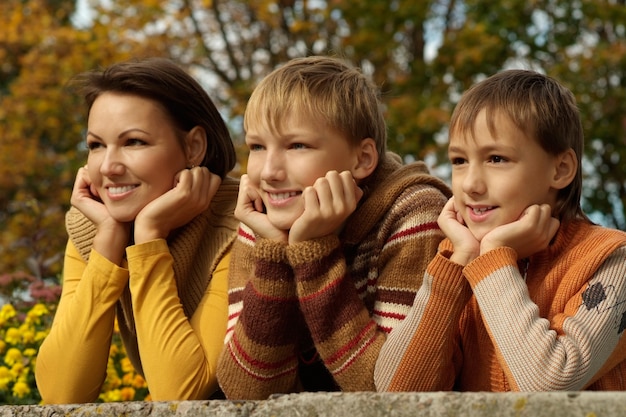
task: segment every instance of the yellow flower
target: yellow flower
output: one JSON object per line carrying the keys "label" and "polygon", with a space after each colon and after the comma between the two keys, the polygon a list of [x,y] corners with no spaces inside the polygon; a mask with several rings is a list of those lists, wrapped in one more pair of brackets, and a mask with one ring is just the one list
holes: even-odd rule
{"label": "yellow flower", "polygon": [[[26,348],[28,349],[24,349],[23,354],[25,356],[31,358],[36,356],[37,354],[37,350],[33,348]],[[1,348],[0,350],[1,352]]]}
{"label": "yellow flower", "polygon": [[22,398],[29,394],[30,394],[31,391],[27,383],[23,381],[17,381],[13,387],[13,395],[19,398]]}
{"label": "yellow flower", "polygon": [[27,375],[29,369],[25,369],[24,363],[20,362],[15,362],[17,363],[13,364],[10,371],[14,378],[14,379],[18,379],[19,377],[24,375],[24,370]]}
{"label": "yellow flower", "polygon": [[18,362],[22,362],[22,354],[20,350],[16,348],[10,348],[7,352],[5,356],[4,360],[7,365],[11,366]]}
{"label": "yellow flower", "polygon": [[19,330],[16,328],[10,327],[12,328],[7,329],[5,336],[5,341],[8,343],[12,345],[16,345],[20,343],[21,341],[21,336]]}
{"label": "yellow flower", "polygon": [[35,305],[31,308],[31,310],[26,314],[30,317],[41,317],[41,316],[49,314],[49,311],[45,304],[39,303]]}
{"label": "yellow flower", "polygon": [[134,380],[132,384],[132,386],[138,389],[141,388],[146,388],[147,386],[147,384],[145,380],[141,375],[137,374],[136,373]]}
{"label": "yellow flower", "polygon": [[35,339],[35,331],[31,328],[21,328],[22,332],[22,339],[23,343],[27,344],[30,343],[34,343]]}
{"label": "yellow flower", "polygon": [[8,368],[4,366],[0,366],[0,391],[6,391],[10,382],[12,382],[13,378],[12,374]]}
{"label": "yellow flower", "polygon": [[4,350],[6,346],[6,342],[4,340],[0,340],[0,352],[1,354]]}
{"label": "yellow flower", "polygon": [[122,397],[121,393],[119,389],[115,389],[115,390],[108,391],[101,394],[100,397],[104,402],[112,402],[121,401]]}
{"label": "yellow flower", "polygon": [[49,329],[48,329],[44,331],[38,331],[35,335],[35,339],[34,337],[35,342],[42,342],[48,334],[49,333]]}
{"label": "yellow flower", "polygon": [[124,373],[130,373],[134,371],[134,368],[129,358],[127,357],[123,357],[120,362],[121,368]]}
{"label": "yellow flower", "polygon": [[16,316],[16,312],[14,308],[11,304],[5,304],[0,310],[0,319],[3,319],[3,321],[6,321]]}
{"label": "yellow flower", "polygon": [[121,398],[122,401],[131,401],[134,399],[135,393],[135,389],[131,387],[125,387],[120,390]]}

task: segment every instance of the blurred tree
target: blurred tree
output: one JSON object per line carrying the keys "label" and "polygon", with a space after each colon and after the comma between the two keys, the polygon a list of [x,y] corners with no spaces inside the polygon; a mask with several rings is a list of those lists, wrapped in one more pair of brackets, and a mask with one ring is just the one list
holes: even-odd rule
{"label": "blurred tree", "polygon": [[[584,119],[587,139],[584,207],[588,213],[599,213],[604,224],[625,229],[626,173],[620,166],[626,155],[626,8],[623,0],[507,0],[493,3],[483,0],[275,0],[91,0],[91,20],[72,26],[73,0],[7,0],[0,5],[0,101],[0,267],[9,271],[28,268],[38,277],[58,273],[64,238],[62,215],[67,207],[75,170],[85,159],[80,146],[85,118],[79,99],[62,88],[71,75],[132,56],[157,55],[172,57],[201,79],[231,126],[236,143],[241,144],[241,115],[254,84],[274,67],[293,57],[315,54],[330,54],[344,57],[357,64],[381,86],[389,125],[389,147],[409,159],[427,159],[431,165],[446,165],[445,144],[447,120],[461,93],[475,82],[506,67],[535,68],[561,80],[576,93]],[[239,146],[241,170],[245,170],[245,150]]]}

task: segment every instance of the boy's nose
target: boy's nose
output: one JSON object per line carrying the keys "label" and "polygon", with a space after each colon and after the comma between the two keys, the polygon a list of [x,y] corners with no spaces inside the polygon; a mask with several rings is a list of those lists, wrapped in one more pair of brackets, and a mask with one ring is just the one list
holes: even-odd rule
{"label": "boy's nose", "polygon": [[277,153],[269,153],[269,151],[265,160],[261,174],[261,179],[266,182],[281,181],[285,179],[286,175],[284,160],[284,156]]}
{"label": "boy's nose", "polygon": [[467,194],[482,194],[486,191],[486,186],[484,180],[482,171],[477,167],[469,167],[463,179],[463,191]]}

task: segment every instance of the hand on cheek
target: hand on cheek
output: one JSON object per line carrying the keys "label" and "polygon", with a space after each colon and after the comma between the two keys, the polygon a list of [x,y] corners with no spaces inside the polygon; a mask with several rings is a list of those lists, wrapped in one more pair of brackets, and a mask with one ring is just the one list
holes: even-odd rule
{"label": "hand on cheek", "polygon": [[508,224],[497,227],[486,235],[482,240],[480,248],[481,254],[498,247],[510,247],[517,251],[518,259],[525,258],[548,247],[552,239],[555,235],[559,227],[560,223],[558,219],[552,217],[552,210],[550,205],[546,204],[539,205],[531,205],[524,211],[518,220]]}
{"label": "hand on cheek", "polygon": [[363,192],[357,185],[349,170],[339,173],[335,171],[329,171],[325,176],[317,179],[314,184],[303,191],[302,197],[304,201],[304,210],[301,216],[294,222],[289,233],[289,243],[295,243],[325,236],[338,232],[348,217],[354,212]]}
{"label": "hand on cheek", "polygon": [[241,176],[237,203],[234,214],[237,219],[252,229],[255,233],[264,238],[282,241],[287,241],[287,233],[274,226],[269,220],[264,210],[263,202],[260,194],[257,188],[251,183],[247,174]]}
{"label": "hand on cheek", "polygon": [[461,265],[466,265],[479,255],[480,244],[469,229],[465,225],[461,215],[457,210],[455,205],[454,196],[447,201],[438,219],[438,224],[441,229],[453,244],[454,250],[450,260]]}

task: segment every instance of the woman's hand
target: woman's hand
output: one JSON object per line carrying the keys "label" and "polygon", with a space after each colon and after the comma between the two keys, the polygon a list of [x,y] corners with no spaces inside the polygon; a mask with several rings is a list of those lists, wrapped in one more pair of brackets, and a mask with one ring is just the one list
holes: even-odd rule
{"label": "woman's hand", "polygon": [[120,223],[110,216],[109,211],[101,200],[92,182],[86,165],[78,170],[71,196],[71,204],[76,208],[96,226],[96,233],[93,243],[93,248],[99,253],[114,263],[120,265],[123,257],[126,246],[129,242],[130,230],[130,224],[126,223]]}
{"label": "woman's hand", "polygon": [[148,204],[140,211],[135,220],[134,237],[136,244],[160,238],[165,239],[171,231],[186,224],[209,207],[211,201],[221,184],[221,178],[211,172],[205,167],[193,167],[195,168],[181,170],[176,176],[173,188]]}
{"label": "woman's hand", "polygon": [[270,222],[267,215],[264,211],[263,201],[257,188],[252,185],[247,174],[241,176],[237,203],[234,214],[237,219],[245,224],[261,237],[279,241],[287,241],[287,232],[276,227]]}
{"label": "woman's hand", "polygon": [[329,171],[324,177],[318,178],[312,186],[305,188],[302,195],[304,202],[304,210],[302,214],[293,224],[289,233],[289,244],[296,243],[332,234],[338,232],[346,220],[355,210],[358,202],[364,193],[357,185],[350,171],[344,171],[340,173],[336,171]]}

